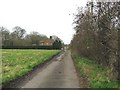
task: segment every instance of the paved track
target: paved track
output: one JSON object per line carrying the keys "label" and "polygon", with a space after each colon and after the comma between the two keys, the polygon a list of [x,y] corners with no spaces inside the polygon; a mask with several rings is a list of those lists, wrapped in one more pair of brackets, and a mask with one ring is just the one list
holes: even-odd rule
{"label": "paved track", "polygon": [[43,69],[36,74],[32,79],[28,81],[22,86],[20,87],[25,88],[79,88],[79,82],[76,72],[74,65],[72,60],[70,51],[66,51],[66,52],[62,54],[58,57],[57,56],[56,60],[53,60],[53,62],[44,67],[42,67]]}

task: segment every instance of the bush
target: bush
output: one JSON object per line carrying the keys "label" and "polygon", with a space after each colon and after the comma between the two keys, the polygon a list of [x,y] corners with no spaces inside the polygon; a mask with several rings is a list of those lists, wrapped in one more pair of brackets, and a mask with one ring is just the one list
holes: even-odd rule
{"label": "bush", "polygon": [[53,46],[2,46],[2,49],[50,49],[48,50],[54,49]]}

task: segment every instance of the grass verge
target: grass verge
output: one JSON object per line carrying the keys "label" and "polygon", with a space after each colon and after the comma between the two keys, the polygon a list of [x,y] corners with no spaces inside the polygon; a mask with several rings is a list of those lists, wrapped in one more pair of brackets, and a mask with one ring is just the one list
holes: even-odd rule
{"label": "grass verge", "polygon": [[5,85],[6,84],[13,80],[26,74],[30,71],[36,66],[43,63],[54,55],[60,52],[60,50],[2,50],[2,80],[1,84]]}
{"label": "grass verge", "polygon": [[110,80],[107,75],[108,75],[107,70],[108,72],[108,69],[97,64],[91,60],[90,60],[86,58],[75,56],[73,56],[73,59],[76,67],[79,71],[79,74],[82,76],[86,77],[89,85],[87,86],[90,88],[117,88],[119,87],[120,89],[120,83],[113,81]]}

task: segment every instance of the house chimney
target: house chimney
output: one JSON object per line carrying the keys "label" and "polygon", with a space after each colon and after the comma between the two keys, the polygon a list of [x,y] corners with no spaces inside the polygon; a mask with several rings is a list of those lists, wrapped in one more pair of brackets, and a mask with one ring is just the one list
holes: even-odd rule
{"label": "house chimney", "polygon": [[52,36],[50,36],[50,39],[52,39]]}

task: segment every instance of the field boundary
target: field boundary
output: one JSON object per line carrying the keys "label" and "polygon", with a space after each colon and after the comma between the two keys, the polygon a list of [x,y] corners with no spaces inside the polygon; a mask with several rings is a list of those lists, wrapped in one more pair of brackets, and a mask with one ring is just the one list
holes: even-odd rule
{"label": "field boundary", "polygon": [[16,79],[11,81],[7,84],[6,85],[2,85],[3,90],[5,88],[20,88],[20,86],[24,84],[26,82],[33,78],[37,73],[38,72],[41,70],[42,70],[42,68],[53,62],[55,59],[63,53],[65,52],[63,51],[61,51],[59,52],[51,57],[52,58],[47,59],[45,62],[34,67],[33,70],[30,71],[26,74],[20,77],[16,78]]}

